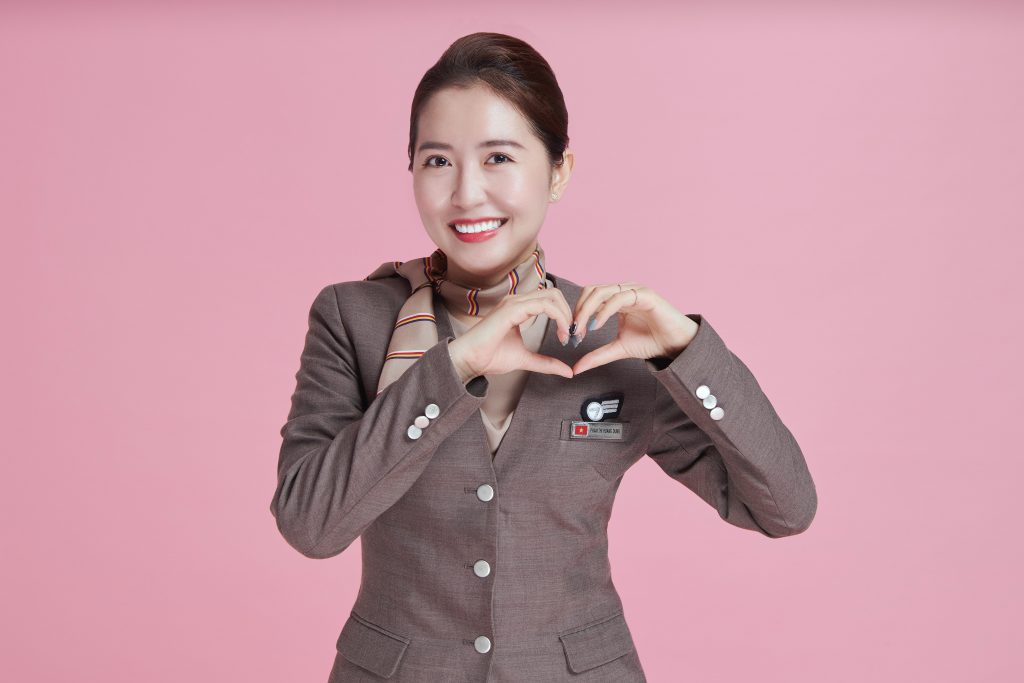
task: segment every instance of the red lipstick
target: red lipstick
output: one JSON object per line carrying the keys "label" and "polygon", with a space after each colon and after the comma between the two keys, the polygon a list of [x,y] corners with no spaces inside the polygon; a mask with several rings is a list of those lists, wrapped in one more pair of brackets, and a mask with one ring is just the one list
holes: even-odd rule
{"label": "red lipstick", "polygon": [[[464,218],[456,219],[448,225],[460,241],[468,243],[476,243],[488,240],[497,235],[503,226],[508,222],[508,218],[498,217],[483,217],[485,218],[468,219]],[[458,231],[454,226],[459,225],[473,224],[491,220],[502,221],[498,228],[490,229],[472,233],[463,233]]]}
{"label": "red lipstick", "polygon": [[461,218],[450,221],[449,226],[470,224],[487,221],[499,220],[504,221],[506,217],[493,216],[491,217],[469,218]]}

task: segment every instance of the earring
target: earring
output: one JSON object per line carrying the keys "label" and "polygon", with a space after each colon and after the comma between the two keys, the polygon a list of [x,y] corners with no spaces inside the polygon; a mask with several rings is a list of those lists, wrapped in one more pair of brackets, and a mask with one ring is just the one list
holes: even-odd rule
{"label": "earring", "polygon": [[557,193],[552,193],[551,196],[553,200],[557,200],[559,196]]}

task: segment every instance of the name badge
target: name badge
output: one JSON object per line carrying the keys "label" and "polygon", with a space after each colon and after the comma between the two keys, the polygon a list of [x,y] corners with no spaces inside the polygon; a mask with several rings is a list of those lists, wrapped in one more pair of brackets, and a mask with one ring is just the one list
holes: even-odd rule
{"label": "name badge", "polygon": [[600,421],[601,422],[581,421],[572,420],[570,427],[569,434],[570,439],[613,440],[622,440],[624,435],[624,423]]}

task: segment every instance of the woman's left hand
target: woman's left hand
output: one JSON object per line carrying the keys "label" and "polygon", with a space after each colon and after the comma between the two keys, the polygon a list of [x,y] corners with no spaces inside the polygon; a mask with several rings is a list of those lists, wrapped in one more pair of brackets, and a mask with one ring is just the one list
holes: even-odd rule
{"label": "woman's left hand", "polygon": [[628,358],[647,359],[657,357],[674,358],[686,347],[697,333],[698,324],[678,310],[653,290],[635,282],[584,286],[575,308],[574,319],[577,323],[576,336],[582,340],[587,333],[586,323],[593,316],[592,329],[598,329],[614,314],[619,313],[618,335],[616,339],[583,355],[573,367],[573,375],[616,360]]}

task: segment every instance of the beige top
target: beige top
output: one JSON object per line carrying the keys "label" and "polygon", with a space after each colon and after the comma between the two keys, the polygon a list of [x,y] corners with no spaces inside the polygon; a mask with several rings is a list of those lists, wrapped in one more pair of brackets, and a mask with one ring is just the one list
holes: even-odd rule
{"label": "beige top", "polygon": [[[488,381],[488,392],[481,407],[482,421],[486,430],[493,458],[510,424],[528,375],[528,371],[520,369],[499,375],[485,375]],[[541,313],[532,320],[520,326],[524,344],[530,351],[535,352],[539,350],[548,319],[545,313]],[[448,309],[449,316],[453,330],[453,336],[458,337],[484,318]],[[548,279],[548,288],[554,288],[554,283]]]}

